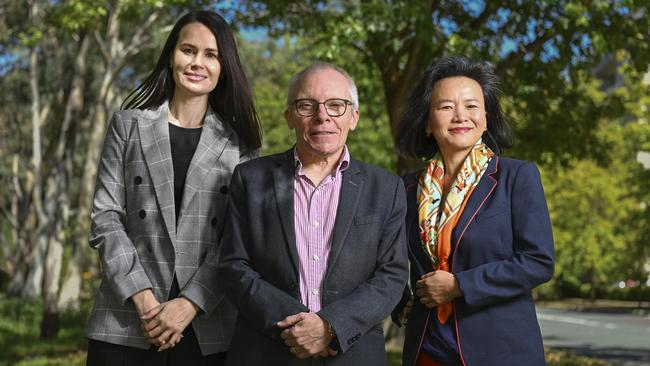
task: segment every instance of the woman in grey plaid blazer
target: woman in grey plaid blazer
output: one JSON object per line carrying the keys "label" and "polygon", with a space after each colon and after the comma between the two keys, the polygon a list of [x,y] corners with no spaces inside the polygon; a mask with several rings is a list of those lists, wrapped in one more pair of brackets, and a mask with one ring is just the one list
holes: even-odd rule
{"label": "woman in grey plaid blazer", "polygon": [[91,220],[90,245],[99,252],[103,274],[86,330],[89,341],[87,365],[184,365],[219,364],[225,358],[235,322],[235,308],[224,298],[217,272],[218,249],[227,208],[228,187],[234,166],[256,156],[261,145],[260,125],[253,105],[252,95],[241,65],[233,36],[226,22],[214,12],[200,11],[183,15],[171,30],[155,68],[139,87],[128,96],[121,110],[113,116],[105,138],[98,170]]}

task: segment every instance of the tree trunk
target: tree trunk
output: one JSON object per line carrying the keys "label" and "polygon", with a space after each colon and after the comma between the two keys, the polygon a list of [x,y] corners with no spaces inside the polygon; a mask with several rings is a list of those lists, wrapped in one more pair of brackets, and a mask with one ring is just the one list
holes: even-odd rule
{"label": "tree trunk", "polygon": [[25,277],[24,266],[16,266],[16,270],[10,274],[11,276],[7,289],[7,296],[12,297],[18,297],[22,295],[22,291],[25,286],[26,281]]}
{"label": "tree trunk", "polygon": [[[60,282],[61,278],[63,258],[63,243],[66,239],[65,228],[69,226],[69,210],[70,206],[68,188],[73,169],[74,136],[72,127],[78,123],[80,113],[83,107],[83,94],[85,86],[86,58],[90,43],[88,36],[84,34],[80,39],[79,47],[74,65],[74,76],[71,83],[71,89],[69,94],[53,160],[54,164],[48,181],[47,210],[52,221],[52,232],[50,237],[45,268],[48,275],[43,283],[43,316],[41,324],[41,338],[52,338],[58,333],[59,327]],[[75,277],[79,277],[79,273],[72,273],[72,282],[66,282],[65,305],[78,306],[78,299],[80,288],[80,281],[76,281],[76,288],[72,287],[75,283]]]}
{"label": "tree trunk", "polygon": [[92,203],[92,197],[101,145],[106,130],[109,111],[114,107],[115,91],[113,85],[114,80],[125,65],[128,58],[142,49],[151,46],[149,30],[152,24],[156,22],[159,16],[158,10],[151,13],[128,42],[119,39],[120,17],[123,5],[118,0],[110,11],[106,33],[104,39],[99,33],[95,33],[96,42],[104,58],[104,74],[97,99],[95,103],[95,112],[91,120],[92,129],[89,144],[87,148],[79,196],[79,206],[77,216],[77,226],[84,236],[81,242],[85,244],[85,236],[89,229],[89,220]]}
{"label": "tree trunk", "polygon": [[58,301],[58,306],[60,310],[79,310],[80,306],[80,300],[79,300],[82,283],[81,269],[78,263],[78,259],[75,255],[68,264],[68,273],[61,288]]}
{"label": "tree trunk", "polygon": [[[11,240],[13,251],[13,255],[6,254],[4,257],[6,261],[11,262],[6,265],[10,279],[7,289],[7,296],[14,297],[20,296],[26,280],[25,275],[27,266],[26,261],[29,250],[22,234],[20,222],[20,216],[19,203],[24,197],[20,184],[18,176],[19,168],[19,155],[15,154],[12,160],[12,182],[13,194],[11,198],[10,220],[12,228],[11,232],[12,236]],[[7,252],[11,251],[7,247]]]}
{"label": "tree trunk", "polygon": [[45,339],[54,338],[57,334],[60,326],[59,321],[59,310],[58,306],[59,286],[60,277],[63,258],[63,247],[62,243],[64,239],[63,221],[62,218],[57,218],[57,224],[55,227],[55,233],[51,238],[49,242],[45,264],[45,268],[47,275],[44,279],[43,284],[43,317],[41,323],[41,331],[40,338]]}
{"label": "tree trunk", "polygon": [[[395,137],[402,112],[401,107],[423,69],[425,64],[419,59],[424,49],[424,44],[417,34],[408,41],[408,47],[404,48],[403,54],[399,55],[386,56],[383,50],[373,50],[373,60],[381,73],[384,90],[385,100],[392,136]],[[424,164],[417,159],[408,159],[398,155],[397,170],[397,174],[403,174],[421,169]],[[395,58],[399,58],[401,62],[396,62]]]}
{"label": "tree trunk", "polygon": [[[107,110],[112,102],[113,93],[112,88],[113,78],[115,74],[114,65],[118,64],[120,58],[125,57],[117,52],[120,46],[119,33],[121,6],[121,2],[117,1],[110,10],[105,38],[101,38],[98,32],[94,34],[99,48],[103,55],[104,60],[103,77],[95,103],[95,111],[91,119],[91,126],[90,139],[87,146],[83,171],[79,193],[79,205],[77,215],[77,227],[80,233],[79,238],[84,237],[89,230],[89,221],[92,197],[101,145],[105,133],[107,121]],[[86,242],[82,239],[80,243]]]}
{"label": "tree trunk", "polygon": [[122,10],[121,2],[117,1],[110,10],[105,38],[100,37],[99,33],[95,33],[95,38],[104,59],[104,72],[98,95],[95,104],[95,112],[91,120],[92,131],[87,149],[80,189],[77,219],[77,226],[85,237],[89,229],[89,221],[92,197],[101,145],[106,130],[108,109],[112,106],[114,94],[112,85],[114,77],[117,73],[116,66],[123,63],[125,56],[119,37],[120,15]]}
{"label": "tree trunk", "polygon": [[[40,102],[38,78],[39,74],[38,65],[38,57],[36,48],[34,45],[30,50],[29,65],[30,89],[32,101],[31,102],[32,126],[32,156],[33,180],[32,199],[35,216],[34,220],[36,229],[33,238],[34,250],[31,256],[30,267],[26,282],[22,292],[23,297],[37,297],[41,295],[43,272],[43,257],[47,248],[47,239],[44,235],[44,229],[47,219],[42,206],[41,177],[42,155],[41,149],[42,145],[41,136]],[[33,23],[37,23],[36,17],[38,16],[38,6],[35,0],[30,7],[30,19]]]}
{"label": "tree trunk", "polygon": [[[62,239],[71,242],[73,258],[68,262],[66,275],[59,297],[56,301],[58,307],[62,309],[78,309],[81,286],[81,277],[79,263],[83,258],[87,247],[78,239],[81,235],[85,238],[86,232],[80,231],[76,225],[70,225],[68,212],[69,202],[67,187],[73,175],[73,163],[72,159],[75,151],[74,135],[69,131],[80,124],[80,116],[84,106],[85,77],[87,73],[87,57],[91,42],[90,37],[87,32],[83,32],[80,37],[79,47],[74,65],[74,77],[71,83],[72,87],[67,102],[59,142],[56,152],[57,161],[65,160],[65,164],[61,172],[61,177],[65,182],[57,195],[62,201],[60,207],[63,211],[62,215],[64,226],[74,228],[69,237]],[[58,229],[54,236],[59,235]],[[70,140],[66,137],[70,136]]]}

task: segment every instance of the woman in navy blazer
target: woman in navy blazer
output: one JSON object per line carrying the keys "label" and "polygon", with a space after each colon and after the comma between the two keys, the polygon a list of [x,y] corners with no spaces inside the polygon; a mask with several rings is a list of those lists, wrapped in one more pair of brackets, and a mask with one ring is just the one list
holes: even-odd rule
{"label": "woman in navy blazer", "polygon": [[545,365],[543,345],[530,290],[553,277],[553,242],[551,225],[539,173],[534,164],[498,156],[502,149],[511,145],[511,133],[499,106],[498,79],[489,63],[471,61],[460,57],[448,57],[431,64],[410,97],[397,132],[397,149],[404,155],[431,160],[427,169],[404,176],[408,206],[406,221],[411,269],[412,306],[400,306],[393,315],[403,315],[409,310],[403,354],[403,365]]}

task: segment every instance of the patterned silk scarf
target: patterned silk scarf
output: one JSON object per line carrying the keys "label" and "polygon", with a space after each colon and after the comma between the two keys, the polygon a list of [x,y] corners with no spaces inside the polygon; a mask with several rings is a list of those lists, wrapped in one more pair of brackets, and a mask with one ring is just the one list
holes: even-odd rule
{"label": "patterned silk scarf", "polygon": [[[445,198],[444,205],[440,206],[443,196],[443,181],[445,170],[444,161],[439,151],[434,157],[429,164],[425,172],[419,177],[417,195],[419,211],[419,227],[422,246],[432,263],[434,270],[451,271],[448,261],[451,251],[451,235],[471,193],[478,183],[485,172],[489,162],[494,155],[490,148],[479,139],[466,158],[451,187]],[[437,306],[438,319],[442,325],[446,322],[452,310],[451,303]]]}

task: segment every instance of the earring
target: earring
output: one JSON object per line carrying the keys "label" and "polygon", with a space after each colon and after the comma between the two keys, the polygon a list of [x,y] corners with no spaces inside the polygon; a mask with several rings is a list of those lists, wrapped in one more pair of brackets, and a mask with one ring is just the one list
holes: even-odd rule
{"label": "earring", "polygon": [[173,70],[173,66],[170,62],[169,66],[170,70]]}

